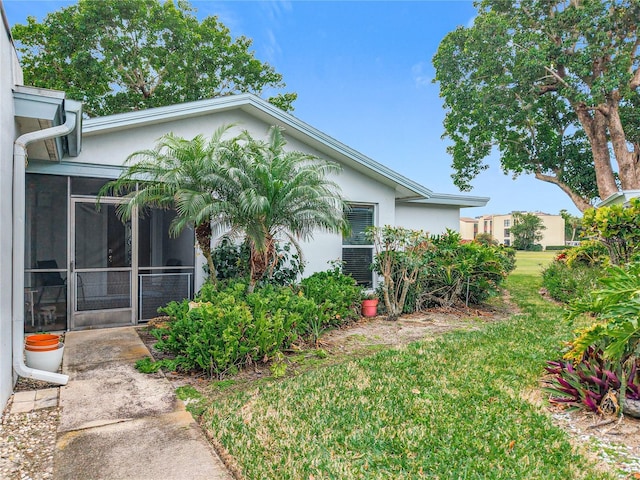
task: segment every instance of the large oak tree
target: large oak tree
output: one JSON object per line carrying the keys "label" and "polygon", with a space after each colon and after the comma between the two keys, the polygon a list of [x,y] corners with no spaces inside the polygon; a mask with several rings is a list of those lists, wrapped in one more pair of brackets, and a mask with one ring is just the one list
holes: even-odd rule
{"label": "large oak tree", "polygon": [[[250,92],[258,95],[284,88],[282,76],[269,65],[258,60],[250,49],[252,41],[242,36],[233,39],[228,29],[215,17],[211,16],[199,21],[186,1],[132,0],[81,0],[77,3],[49,14],[40,24],[31,16],[25,25],[15,25],[12,30],[24,71],[25,83],[41,87],[64,90],[70,97],[84,102],[84,111],[90,116],[99,116],[232,94]],[[290,111],[297,94],[280,93],[267,100],[285,110]]]}
{"label": "large oak tree", "polygon": [[449,150],[453,157],[454,181],[461,189],[470,190],[472,179],[489,166],[485,160],[497,147],[503,172],[515,175],[532,173],[536,178],[556,185],[568,194],[578,208],[584,212],[597,198],[604,199],[622,189],[640,189],[640,67],[640,42],[638,38],[640,4],[639,0],[482,0],[475,2],[479,12],[471,27],[459,27],[444,38],[433,60],[446,111],[445,136],[453,140]]}

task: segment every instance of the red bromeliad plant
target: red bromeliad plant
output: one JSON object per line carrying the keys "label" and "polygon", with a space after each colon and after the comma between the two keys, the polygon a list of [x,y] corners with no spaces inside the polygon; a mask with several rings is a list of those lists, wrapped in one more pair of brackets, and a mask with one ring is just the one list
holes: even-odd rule
{"label": "red bromeliad plant", "polygon": [[571,360],[548,361],[546,369],[552,376],[543,389],[550,394],[549,402],[566,406],[573,410],[584,408],[590,411],[602,413],[601,405],[607,393],[620,392],[623,383],[622,379],[626,379],[624,394],[626,399],[640,400],[640,383],[637,377],[637,361],[627,362],[621,367],[619,363],[604,358],[602,349],[590,347],[585,352],[582,360],[574,364]]}

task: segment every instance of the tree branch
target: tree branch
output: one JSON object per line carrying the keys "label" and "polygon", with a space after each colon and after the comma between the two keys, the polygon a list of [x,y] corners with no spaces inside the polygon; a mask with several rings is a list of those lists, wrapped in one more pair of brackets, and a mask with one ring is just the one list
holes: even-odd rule
{"label": "tree branch", "polygon": [[639,86],[640,88],[640,68],[636,69],[635,73],[632,78],[629,85],[631,90],[636,90]]}
{"label": "tree branch", "polygon": [[564,192],[569,196],[579,210],[582,212],[593,206],[582,197],[573,191],[568,185],[561,181],[557,177],[550,175],[546,175],[538,171],[539,172],[535,172],[535,178],[556,185]]}
{"label": "tree branch", "polygon": [[557,71],[549,67],[545,66],[544,69],[552,75],[557,81],[561,83],[568,88],[570,88],[570,86],[562,77]]}

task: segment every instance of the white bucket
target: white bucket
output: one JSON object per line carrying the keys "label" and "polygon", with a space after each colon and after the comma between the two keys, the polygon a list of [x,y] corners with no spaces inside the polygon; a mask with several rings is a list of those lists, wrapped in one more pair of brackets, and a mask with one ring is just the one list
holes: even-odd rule
{"label": "white bucket", "polygon": [[34,369],[52,372],[58,372],[59,369],[62,362],[63,353],[64,349],[64,345],[62,343],[58,349],[47,351],[37,351],[25,350],[25,362],[27,366]]}

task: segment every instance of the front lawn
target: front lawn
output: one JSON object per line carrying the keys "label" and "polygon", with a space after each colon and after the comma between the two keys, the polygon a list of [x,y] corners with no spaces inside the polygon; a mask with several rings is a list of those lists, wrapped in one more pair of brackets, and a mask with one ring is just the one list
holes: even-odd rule
{"label": "front lawn", "polygon": [[496,479],[596,479],[611,478],[596,469],[572,448],[565,433],[553,425],[544,410],[545,404],[535,393],[547,359],[556,357],[560,343],[571,338],[571,329],[562,321],[560,309],[538,297],[540,265],[553,258],[550,254],[532,252],[526,254],[507,283],[513,300],[521,309],[506,321],[484,324],[475,329],[450,333],[429,342],[414,343],[405,348],[381,351],[365,357],[311,370],[294,377],[275,382],[262,382],[249,388],[232,389],[208,402],[202,417],[203,426],[235,460],[237,468],[246,479],[361,479],[422,478],[455,479],[487,478]]}

